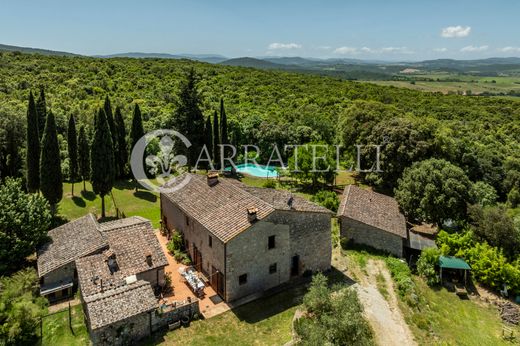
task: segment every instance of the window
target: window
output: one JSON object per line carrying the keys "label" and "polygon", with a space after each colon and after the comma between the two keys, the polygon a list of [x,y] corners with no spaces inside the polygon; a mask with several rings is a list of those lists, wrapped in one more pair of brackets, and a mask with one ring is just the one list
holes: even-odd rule
{"label": "window", "polygon": [[208,243],[209,247],[212,247],[212,238],[210,235],[208,238]]}
{"label": "window", "polygon": [[269,236],[268,241],[268,249],[272,249],[275,248],[275,236],[273,235],[271,236]]}
{"label": "window", "polygon": [[190,221],[188,216],[185,216],[185,221],[187,226],[191,225],[190,224]]}
{"label": "window", "polygon": [[277,272],[277,263],[273,263],[275,264],[271,264],[269,267],[269,273],[272,274]]}
{"label": "window", "polygon": [[247,283],[247,274],[243,274],[238,277],[239,281],[239,285],[243,285]]}

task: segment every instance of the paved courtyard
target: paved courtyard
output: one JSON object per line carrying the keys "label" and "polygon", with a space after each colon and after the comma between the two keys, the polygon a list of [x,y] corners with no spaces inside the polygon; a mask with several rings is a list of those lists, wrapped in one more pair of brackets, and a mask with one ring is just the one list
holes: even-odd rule
{"label": "paved courtyard", "polygon": [[[178,262],[168,251],[166,245],[168,241],[166,237],[161,235],[159,231],[156,231],[155,233],[161,245],[163,251],[168,261],[168,264],[165,268],[165,274],[170,276],[172,280],[172,284],[173,288],[172,292],[164,296],[164,299],[169,303],[187,300],[189,298],[194,299],[196,296],[179,272],[179,268],[186,266]],[[204,296],[200,298],[199,305],[200,311],[205,318],[209,318],[230,310],[230,306],[224,302],[208,283],[205,283]]]}

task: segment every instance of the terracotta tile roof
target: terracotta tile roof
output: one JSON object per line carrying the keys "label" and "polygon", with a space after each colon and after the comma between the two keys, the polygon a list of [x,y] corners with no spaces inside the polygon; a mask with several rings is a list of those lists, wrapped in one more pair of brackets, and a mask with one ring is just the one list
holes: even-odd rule
{"label": "terracotta tile roof", "polygon": [[206,176],[186,173],[178,178],[171,184],[167,184],[170,188],[184,181],[185,175],[189,174],[190,178],[187,184],[176,191],[162,194],[170,200],[188,215],[194,219],[207,229],[223,242],[226,242],[243,231],[249,228],[252,224],[248,221],[247,208],[254,207],[258,208],[257,219],[260,220],[267,216],[275,210],[273,206],[241,188],[236,184],[230,182],[223,178],[219,178],[219,182],[215,185],[211,187],[207,184],[207,180]]}
{"label": "terracotta tile roof", "polygon": [[[168,264],[167,260],[155,235],[150,221],[142,221],[128,226],[126,223],[123,227],[111,229],[103,232],[107,239],[109,245],[109,249],[102,253],[81,258],[75,261],[81,290],[84,297],[92,295],[109,288],[118,287],[125,284],[125,278],[134,275],[164,266]],[[108,263],[108,259],[111,255],[115,255],[118,270],[112,273],[109,268]],[[152,260],[150,266],[146,259],[147,255],[151,255]]]}
{"label": "terracotta tile roof", "polygon": [[[280,190],[265,188],[252,187],[244,185],[243,188],[246,191],[268,203],[274,208],[278,210],[289,210],[306,212],[329,213],[333,213],[330,210],[314,203],[309,201],[302,197],[296,195],[284,190]],[[292,197],[291,206],[289,202]]]}
{"label": "terracotta tile roof", "polygon": [[130,284],[127,284],[84,298],[86,309],[86,313],[90,323],[90,328],[94,330],[131,317],[143,313],[154,310],[158,304],[153,291],[149,283],[141,280]]}
{"label": "terracotta tile roof", "polygon": [[417,225],[413,225],[410,230],[410,231],[421,234],[430,235],[432,236],[437,234],[438,232],[438,228],[434,224],[430,224],[424,223],[423,224]]}
{"label": "terracotta tile roof", "polygon": [[404,217],[401,213],[397,202],[394,198],[378,193],[366,189],[362,189],[354,185],[350,185],[345,188],[338,212],[339,217],[343,216],[400,236],[407,239],[406,228],[406,222]]}
{"label": "terracotta tile roof", "polygon": [[58,227],[49,231],[48,235],[52,240],[40,248],[38,252],[38,275],[41,277],[56,269],[81,257],[91,254],[107,246],[107,242],[105,238],[98,228],[98,224],[93,214],[89,214],[85,216]]}
{"label": "terracotta tile roof", "polygon": [[100,230],[105,231],[113,230],[131,226],[142,223],[148,222],[150,221],[146,219],[139,216],[133,216],[131,217],[105,222],[99,224]]}

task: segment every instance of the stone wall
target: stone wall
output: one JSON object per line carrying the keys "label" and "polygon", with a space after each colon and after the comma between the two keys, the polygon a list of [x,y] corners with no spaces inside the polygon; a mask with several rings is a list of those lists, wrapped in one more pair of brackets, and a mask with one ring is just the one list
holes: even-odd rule
{"label": "stone wall", "polygon": [[367,245],[377,249],[386,251],[399,257],[403,257],[403,245],[404,239],[399,236],[346,217],[340,217],[340,224],[341,236],[353,241],[355,243]]}
{"label": "stone wall", "polygon": [[146,312],[101,328],[89,332],[93,345],[115,345],[115,346],[132,344],[136,341],[151,335],[151,324],[153,312]]}
{"label": "stone wall", "polygon": [[180,302],[175,303],[177,304],[171,304],[161,307],[154,312],[152,312],[152,331],[154,332],[161,329],[167,328],[169,324],[171,324],[180,321],[184,317],[189,319],[190,321],[200,315],[199,307],[199,303],[198,299],[192,299],[191,302],[186,301]]}
{"label": "stone wall", "polygon": [[[211,267],[213,266],[220,272],[224,273],[224,257],[225,247],[224,243],[214,236],[196,220],[190,218],[187,223],[186,216],[182,211],[161,193],[161,209],[163,221],[168,229],[172,231],[175,230],[181,232],[188,244],[188,252],[193,260],[193,246],[195,245],[202,255],[202,271],[207,275],[211,274]],[[212,236],[212,247],[209,246],[209,237]]]}
{"label": "stone wall", "polygon": [[44,281],[43,286],[50,286],[56,284],[64,284],[72,281],[77,283],[77,280],[74,280],[74,273],[76,269],[75,262],[76,261],[72,261],[44,275]]}
{"label": "stone wall", "polygon": [[[226,254],[226,301],[232,301],[251,294],[261,292],[291,280],[291,262],[293,256],[299,256],[299,276],[306,272],[324,271],[330,269],[331,261],[331,214],[309,213],[277,210],[266,218],[254,224],[251,228],[237,236],[228,242]],[[275,249],[268,249],[268,237],[275,235]],[[239,284],[239,276],[247,273],[247,283]],[[276,273],[270,273],[269,267],[276,263]]]}
{"label": "stone wall", "polygon": [[151,286],[154,287],[158,286],[162,286],[165,284],[164,273],[164,267],[161,267],[137,274],[136,276],[138,280],[142,280],[150,282]]}

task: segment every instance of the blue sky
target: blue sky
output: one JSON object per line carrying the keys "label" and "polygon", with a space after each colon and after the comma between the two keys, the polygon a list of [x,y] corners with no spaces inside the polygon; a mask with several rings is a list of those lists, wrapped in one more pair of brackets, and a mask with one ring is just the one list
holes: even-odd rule
{"label": "blue sky", "polygon": [[470,1],[462,0],[410,1],[404,0],[312,1],[272,0],[254,1],[203,0],[165,1],[101,0],[79,1],[74,0],[6,1],[0,0],[0,43],[67,51],[89,55],[128,52],[194,53],[214,53],[231,57],[276,55],[280,56],[335,57],[394,60],[417,60],[435,58],[473,59],[495,56],[520,56],[520,1]]}

